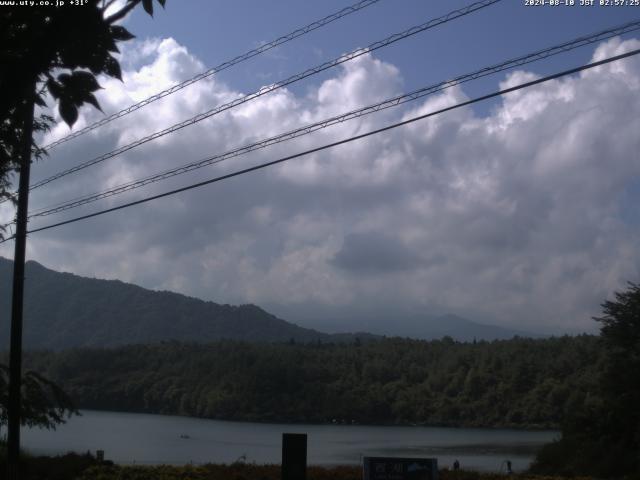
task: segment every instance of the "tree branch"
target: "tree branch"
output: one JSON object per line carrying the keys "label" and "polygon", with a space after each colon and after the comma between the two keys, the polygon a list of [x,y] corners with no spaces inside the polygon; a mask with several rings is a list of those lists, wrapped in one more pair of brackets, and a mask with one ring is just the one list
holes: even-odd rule
{"label": "tree branch", "polygon": [[111,15],[104,20],[108,23],[112,24],[119,20],[123,18],[138,4],[140,0],[133,0],[119,11]]}

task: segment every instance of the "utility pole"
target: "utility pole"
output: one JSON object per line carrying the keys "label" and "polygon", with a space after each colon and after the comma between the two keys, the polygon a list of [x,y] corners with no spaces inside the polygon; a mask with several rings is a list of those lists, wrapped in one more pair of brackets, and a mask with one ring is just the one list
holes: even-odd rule
{"label": "utility pole", "polygon": [[7,480],[18,480],[20,475],[19,468],[21,410],[22,338],[24,282],[27,219],[32,139],[36,89],[36,77],[28,85],[28,90],[23,107],[22,139],[19,178],[18,203],[17,207],[14,262],[11,319],[9,373],[8,424],[7,453]]}

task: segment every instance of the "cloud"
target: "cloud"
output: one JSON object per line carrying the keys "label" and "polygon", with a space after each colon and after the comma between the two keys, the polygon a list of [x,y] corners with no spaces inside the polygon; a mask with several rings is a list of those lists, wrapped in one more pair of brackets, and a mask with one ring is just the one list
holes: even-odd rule
{"label": "cloud", "polygon": [[333,263],[340,268],[359,274],[374,275],[381,275],[387,273],[402,272],[417,268],[422,261],[420,257],[416,252],[412,252],[397,239],[390,235],[383,234],[379,232],[374,232],[370,234],[362,233],[348,234],[344,239],[344,243],[333,259]]}
{"label": "cloud", "polygon": [[[640,60],[630,59],[504,96],[488,114],[480,116],[472,108],[461,108],[402,128],[183,194],[91,220],[31,235],[28,255],[48,266],[85,275],[136,282],[150,288],[174,290],[223,303],[281,304],[303,313],[305,308],[341,310],[344,317],[362,305],[456,314],[522,329],[591,329],[602,299],[640,275],[639,224],[629,213],[640,177]],[[368,54],[340,67],[302,96],[284,88],[33,192],[32,209],[105,188],[213,154],[398,94],[403,88],[399,69]],[[52,151],[50,158],[34,166],[34,178],[41,178],[242,95],[231,86],[211,77]],[[63,215],[59,219],[155,193],[351,136],[469,99],[462,88],[451,88],[416,104],[341,124],[310,135]],[[99,101],[109,113],[205,69],[199,60],[172,38],[132,43],[126,51],[125,83],[104,79]],[[639,47],[640,41],[613,39],[597,47],[594,60]],[[505,74],[496,87],[505,88],[537,77],[529,70]],[[79,127],[102,117],[99,111],[82,110]],[[68,128],[59,123],[44,142],[66,135]],[[0,253],[12,256],[6,245]],[[397,318],[393,328],[403,328]]]}

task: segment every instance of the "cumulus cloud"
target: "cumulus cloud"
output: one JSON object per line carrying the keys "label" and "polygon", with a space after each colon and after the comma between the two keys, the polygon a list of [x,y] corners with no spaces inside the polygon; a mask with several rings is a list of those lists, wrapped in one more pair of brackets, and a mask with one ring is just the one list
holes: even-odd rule
{"label": "cumulus cloud", "polygon": [[[292,306],[302,314],[306,308],[340,309],[345,317],[361,305],[390,309],[409,306],[415,311],[455,313],[521,329],[590,329],[602,299],[640,275],[639,224],[627,213],[640,177],[640,60],[630,59],[504,96],[489,114],[480,116],[470,108],[463,108],[373,137],[184,194],[30,236],[29,256],[51,267],[85,275],[136,282],[150,288],[174,290],[223,303],[253,303]],[[401,71],[369,54],[345,64],[304,96],[282,89],[34,192],[31,204],[34,209],[108,187],[229,149],[398,94],[402,89]],[[212,77],[54,150],[49,158],[33,167],[36,180],[244,94]],[[464,89],[452,88],[417,104],[352,121],[282,144],[66,214],[56,220],[136,198],[313,147],[466,100]],[[125,83],[104,79],[99,101],[110,113],[204,69],[202,63],[172,38],[133,43],[125,52]],[[640,41],[613,39],[597,47],[594,60],[637,48]],[[536,78],[531,71],[516,71],[496,81],[498,89]],[[83,110],[78,127],[101,118],[99,111]],[[43,141],[48,142],[69,132],[61,122]],[[1,254],[12,255],[5,245]]]}

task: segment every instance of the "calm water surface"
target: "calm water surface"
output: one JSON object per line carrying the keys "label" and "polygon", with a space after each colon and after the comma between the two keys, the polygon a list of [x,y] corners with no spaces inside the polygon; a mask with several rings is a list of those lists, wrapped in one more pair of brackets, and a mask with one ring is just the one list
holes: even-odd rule
{"label": "calm water surface", "polygon": [[55,431],[35,429],[22,429],[22,445],[35,454],[54,454],[72,451],[80,452],[104,450],[106,458],[122,464],[149,464],[230,463],[245,455],[248,462],[265,463],[281,463],[281,433],[308,433],[308,463],[318,465],[359,464],[362,456],[390,456],[437,457],[440,466],[450,466],[458,458],[462,467],[488,471],[500,471],[505,460],[510,459],[515,470],[522,470],[528,467],[538,447],[558,437],[558,432],[542,431],[501,430],[379,426],[260,424],[209,420],[174,416],[88,411],[83,411],[81,417],[74,417]]}

